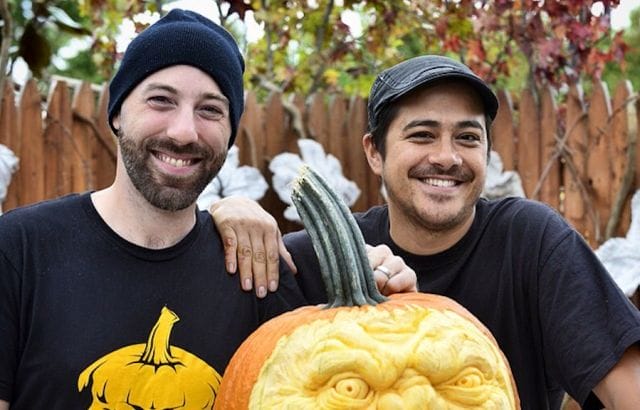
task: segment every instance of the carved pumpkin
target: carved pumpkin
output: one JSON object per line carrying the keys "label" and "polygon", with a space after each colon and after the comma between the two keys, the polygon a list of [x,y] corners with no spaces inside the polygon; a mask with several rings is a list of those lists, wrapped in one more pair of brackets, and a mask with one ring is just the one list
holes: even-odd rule
{"label": "carved pumpkin", "polygon": [[138,344],[124,347],[102,357],[86,368],[78,377],[78,390],[81,391],[93,381],[91,390],[93,401],[88,410],[153,409],[211,409],[220,383],[220,375],[205,362],[189,352],[169,344],[169,337],[174,324],[179,320],[178,315],[163,306],[158,320],[151,331],[147,343]]}
{"label": "carved pumpkin", "polygon": [[378,292],[368,262],[362,236],[349,210],[317,174],[308,168],[303,170],[295,186],[293,199],[317,252],[329,299],[327,306],[307,306],[274,318],[261,326],[241,345],[226,369],[215,406],[219,410],[249,409],[519,409],[520,403],[508,363],[493,337],[483,324],[457,302],[439,295],[416,293],[396,294],[387,299]]}

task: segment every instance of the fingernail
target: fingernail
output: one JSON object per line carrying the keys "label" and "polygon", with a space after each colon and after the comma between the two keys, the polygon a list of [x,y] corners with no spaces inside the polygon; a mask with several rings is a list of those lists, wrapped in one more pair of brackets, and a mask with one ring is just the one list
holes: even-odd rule
{"label": "fingernail", "polygon": [[266,290],[264,286],[260,286],[258,289],[257,294],[259,298],[264,298],[266,295]]}
{"label": "fingernail", "polygon": [[274,280],[273,280],[269,282],[269,289],[271,292],[275,292],[277,289],[277,282]]}
{"label": "fingernail", "polygon": [[244,290],[251,290],[252,286],[252,280],[249,278],[248,278],[244,280]]}
{"label": "fingernail", "polygon": [[232,263],[228,263],[227,266],[227,271],[230,273],[235,273],[235,265]]}

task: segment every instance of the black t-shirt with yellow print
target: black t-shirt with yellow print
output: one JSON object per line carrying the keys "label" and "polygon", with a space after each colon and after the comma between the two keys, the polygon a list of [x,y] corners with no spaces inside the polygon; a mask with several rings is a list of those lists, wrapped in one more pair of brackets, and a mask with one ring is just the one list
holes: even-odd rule
{"label": "black t-shirt with yellow print", "polygon": [[98,215],[88,194],[75,194],[9,212],[0,217],[0,399],[9,401],[11,410],[104,408],[211,408],[223,373],[233,353],[245,338],[265,320],[305,303],[294,279],[286,273],[281,274],[279,291],[260,300],[251,292],[241,291],[238,276],[226,273],[220,238],[207,212],[198,212],[196,227],[175,246],[160,250],[152,250],[131,244],[114,233]]}

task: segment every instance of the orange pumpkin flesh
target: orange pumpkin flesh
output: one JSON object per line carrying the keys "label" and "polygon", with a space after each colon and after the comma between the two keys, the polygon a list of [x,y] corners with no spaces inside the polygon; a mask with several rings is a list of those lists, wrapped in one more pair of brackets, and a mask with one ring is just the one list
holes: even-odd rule
{"label": "orange pumpkin flesh", "polygon": [[[294,192],[294,201],[309,233],[319,258],[329,300],[327,305],[301,307],[266,322],[244,341],[231,360],[224,375],[215,405],[218,410],[301,408],[405,409],[440,408],[458,409],[485,408],[517,409],[521,406],[508,363],[492,335],[480,321],[458,303],[444,296],[420,293],[397,294],[385,299],[372,285],[372,273],[364,252],[364,241],[350,213],[318,175],[307,169],[303,173]],[[337,235],[322,221],[343,222]],[[295,197],[301,189],[307,198]],[[412,322],[414,312],[418,313],[420,320]],[[343,206],[340,212],[327,208]],[[320,194],[321,200],[307,199]]]}

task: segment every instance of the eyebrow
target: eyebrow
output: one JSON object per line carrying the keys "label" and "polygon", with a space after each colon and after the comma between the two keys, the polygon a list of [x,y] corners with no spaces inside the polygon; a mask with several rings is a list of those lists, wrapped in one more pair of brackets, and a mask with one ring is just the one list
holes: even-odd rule
{"label": "eyebrow", "polygon": [[[144,91],[147,92],[155,90],[163,90],[172,94],[179,94],[179,92],[176,88],[166,84],[160,83],[151,83],[146,86]],[[200,95],[201,99],[211,100],[209,99],[217,100],[223,103],[228,107],[230,106],[228,99],[223,95],[219,93],[213,93],[205,92]]]}
{"label": "eyebrow", "polygon": [[[414,120],[408,123],[403,129],[405,131],[411,128],[416,127],[424,126],[429,127],[438,127],[441,125],[440,121],[423,119],[424,120]],[[456,123],[457,128],[476,128],[480,130],[484,130],[484,128],[480,122],[476,120],[464,120]]]}

